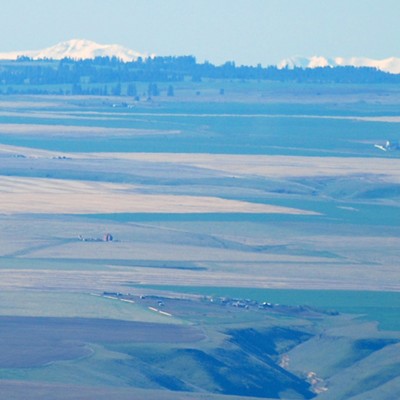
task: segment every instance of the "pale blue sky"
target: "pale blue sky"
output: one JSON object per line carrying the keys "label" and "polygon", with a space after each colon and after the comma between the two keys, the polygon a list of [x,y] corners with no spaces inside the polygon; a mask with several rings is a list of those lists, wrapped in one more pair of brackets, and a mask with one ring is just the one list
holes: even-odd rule
{"label": "pale blue sky", "polygon": [[231,59],[240,64],[274,64],[284,58],[296,55],[353,56],[364,56],[373,58],[400,57],[400,0],[394,0],[2,0],[0,11],[0,52],[15,50],[37,50],[71,38],[88,39],[107,44],[118,43],[137,51],[165,55],[193,54],[201,61],[206,59],[218,64]]}

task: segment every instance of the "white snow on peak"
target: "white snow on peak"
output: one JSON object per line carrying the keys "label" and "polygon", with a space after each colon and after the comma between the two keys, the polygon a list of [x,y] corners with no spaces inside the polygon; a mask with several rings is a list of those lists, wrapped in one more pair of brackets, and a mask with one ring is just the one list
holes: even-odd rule
{"label": "white snow on peak", "polygon": [[304,57],[298,56],[285,59],[278,63],[277,68],[287,68],[292,69],[296,67],[305,68],[328,67],[344,66],[365,67],[371,67],[386,72],[396,74],[400,74],[400,58],[392,57],[380,60],[362,57],[352,57],[346,58],[342,57],[328,58],[321,56]]}
{"label": "white snow on peak", "polygon": [[66,57],[74,59],[92,59],[96,57],[112,57],[114,56],[126,62],[135,60],[140,57],[145,58],[150,57],[146,54],[142,54],[122,46],[114,44],[99,44],[93,41],[81,39],[72,39],[72,40],[61,42],[53,46],[40,50],[17,51],[5,53],[0,53],[0,59],[14,60],[21,56],[27,56],[33,59],[54,59],[58,60]]}

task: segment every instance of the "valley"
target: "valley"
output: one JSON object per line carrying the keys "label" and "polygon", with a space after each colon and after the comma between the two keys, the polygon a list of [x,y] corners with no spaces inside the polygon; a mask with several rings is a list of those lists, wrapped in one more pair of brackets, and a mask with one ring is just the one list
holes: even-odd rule
{"label": "valley", "polygon": [[[176,84],[174,97],[160,96],[151,101],[126,99],[131,107],[113,107],[121,97],[0,95],[0,304],[0,396],[5,398],[58,399],[114,398],[203,399],[365,399],[388,400],[400,389],[398,374],[400,347],[398,262],[400,254],[399,200],[400,196],[400,153],[379,151],[373,144],[399,139],[398,86],[381,84],[370,93],[363,86],[262,82],[209,81]],[[223,97],[218,91],[222,84],[226,87]]]}

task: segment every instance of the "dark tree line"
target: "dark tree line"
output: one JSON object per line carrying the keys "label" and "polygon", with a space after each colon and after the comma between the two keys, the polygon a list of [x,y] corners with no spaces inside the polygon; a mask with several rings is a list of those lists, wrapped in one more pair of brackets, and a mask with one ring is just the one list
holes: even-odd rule
{"label": "dark tree line", "polygon": [[[287,82],[316,83],[350,83],[359,84],[382,83],[400,83],[400,75],[386,73],[373,68],[361,67],[323,67],[312,69],[295,68],[291,69],[279,69],[274,66],[265,67],[259,66],[236,66],[234,62],[227,62],[223,65],[217,66],[208,62],[198,63],[194,56],[181,56],[179,57],[160,57],[140,59],[130,62],[124,62],[114,57],[98,57],[94,59],[82,60],[74,60],[66,58],[62,60],[32,60],[26,57],[21,57],[15,61],[6,61],[0,62],[0,89],[3,93],[14,92],[14,86],[18,84],[18,92],[31,93],[43,93],[47,90],[40,87],[46,85],[70,85],[70,93],[75,94],[106,94],[121,95],[121,84],[128,84],[126,93],[130,96],[137,96],[135,82],[144,82],[149,83],[148,94],[152,96],[158,96],[157,82],[176,82],[187,80],[198,82],[204,79],[257,80],[265,80]],[[173,95],[173,87],[169,86],[168,95]],[[90,89],[82,89],[83,85],[93,85]],[[59,88],[60,93],[66,89]]]}

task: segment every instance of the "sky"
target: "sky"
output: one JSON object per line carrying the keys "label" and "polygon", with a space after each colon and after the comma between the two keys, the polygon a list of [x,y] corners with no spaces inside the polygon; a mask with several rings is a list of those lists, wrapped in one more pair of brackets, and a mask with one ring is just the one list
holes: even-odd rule
{"label": "sky", "polygon": [[232,61],[239,65],[272,65],[287,57],[320,55],[327,57],[366,57],[381,59],[393,56],[400,57],[400,0],[394,0],[2,0],[0,16],[0,52],[41,49],[69,39],[88,39],[103,44],[119,44],[143,53],[161,55],[194,55],[200,61],[207,60],[216,64]]}

